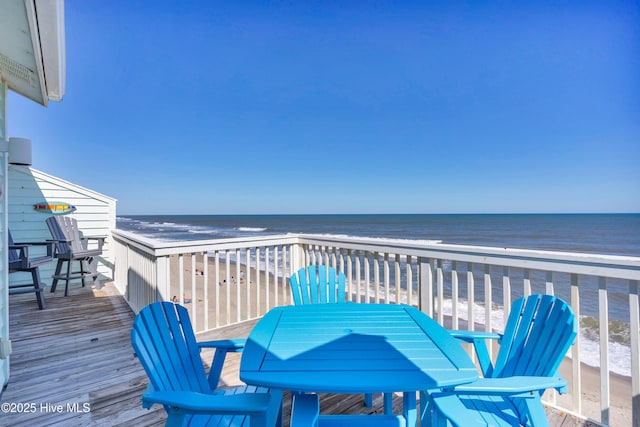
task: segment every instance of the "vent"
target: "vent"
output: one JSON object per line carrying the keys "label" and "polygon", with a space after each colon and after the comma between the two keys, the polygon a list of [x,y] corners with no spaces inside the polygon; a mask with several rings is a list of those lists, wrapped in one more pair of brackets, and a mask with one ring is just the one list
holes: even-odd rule
{"label": "vent", "polygon": [[12,59],[0,53],[0,74],[4,75],[7,80],[11,77],[26,83],[32,87],[36,86],[32,77],[34,73],[28,68]]}

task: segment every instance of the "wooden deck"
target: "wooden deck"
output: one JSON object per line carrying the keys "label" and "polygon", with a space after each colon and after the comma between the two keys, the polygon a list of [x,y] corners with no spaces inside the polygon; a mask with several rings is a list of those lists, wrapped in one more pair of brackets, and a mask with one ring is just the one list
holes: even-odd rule
{"label": "wooden deck", "polygon": [[[46,309],[38,311],[34,296],[30,294],[10,296],[10,330],[13,347],[10,381],[1,398],[3,403],[15,404],[13,409],[21,409],[22,413],[3,413],[0,417],[0,426],[42,426],[46,425],[93,426],[164,426],[165,412],[159,405],[148,411],[142,408],[140,397],[147,385],[147,377],[132,352],[129,334],[134,314],[112,285],[108,285],[100,291],[70,285],[70,297],[64,297],[62,288],[54,294],[45,293]],[[377,395],[372,408],[364,407],[363,396],[323,395],[321,405],[324,413],[368,414],[382,411],[382,397]],[[240,337],[247,335],[255,322],[249,321],[236,326],[222,328],[210,334],[197,337],[203,339]],[[231,355],[227,360],[222,378],[223,387],[241,384],[238,376],[240,355]],[[554,414],[549,421],[556,426],[583,425],[564,415]],[[288,425],[290,399],[285,395],[285,426]],[[395,410],[400,411],[401,398],[398,394],[394,400]],[[211,354],[203,352],[203,361],[209,363]]]}

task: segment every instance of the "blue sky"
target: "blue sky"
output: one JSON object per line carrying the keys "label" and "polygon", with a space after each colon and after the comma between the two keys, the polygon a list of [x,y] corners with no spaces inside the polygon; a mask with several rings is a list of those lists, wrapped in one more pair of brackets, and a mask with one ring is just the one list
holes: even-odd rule
{"label": "blue sky", "polygon": [[33,167],[117,198],[119,214],[349,213],[640,212],[640,8],[637,1],[508,2],[504,1],[437,2],[343,1],[314,2],[66,0],[65,5],[67,68],[67,88],[64,100],[43,108],[13,93],[9,96],[8,135],[33,139]]}

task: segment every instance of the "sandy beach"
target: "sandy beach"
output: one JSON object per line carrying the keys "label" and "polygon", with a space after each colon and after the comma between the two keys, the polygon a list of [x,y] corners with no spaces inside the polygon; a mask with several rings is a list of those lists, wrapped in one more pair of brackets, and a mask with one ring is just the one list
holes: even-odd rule
{"label": "sandy beach", "polygon": [[[183,267],[183,297],[188,301],[185,305],[190,311],[195,328],[199,330],[208,330],[240,321],[258,318],[274,306],[292,304],[288,284],[271,273],[267,274],[262,270],[259,275],[256,269],[230,263],[218,262],[209,258],[206,269],[200,256],[196,261],[194,269],[190,258],[185,257]],[[609,417],[611,426],[620,427],[631,425],[631,379],[612,373],[610,379],[611,398]],[[581,364],[582,412],[591,419],[597,421],[601,419],[599,398],[600,392],[600,370],[594,367]],[[548,390],[547,394],[557,394],[556,403],[566,408],[572,408],[571,360],[566,359],[559,370],[569,383],[569,393],[562,396]],[[177,258],[173,258],[171,266],[171,295],[180,298],[180,277]],[[216,309],[215,300],[222,302]]]}

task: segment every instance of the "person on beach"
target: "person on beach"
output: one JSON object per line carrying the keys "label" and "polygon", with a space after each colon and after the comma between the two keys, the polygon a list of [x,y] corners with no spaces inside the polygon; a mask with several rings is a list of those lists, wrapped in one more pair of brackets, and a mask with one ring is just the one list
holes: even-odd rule
{"label": "person on beach", "polygon": [[[183,299],[185,304],[191,302],[191,299],[188,299],[183,293]],[[174,295],[172,299],[173,304],[174,303],[178,303],[180,302],[177,297],[177,296]]]}

